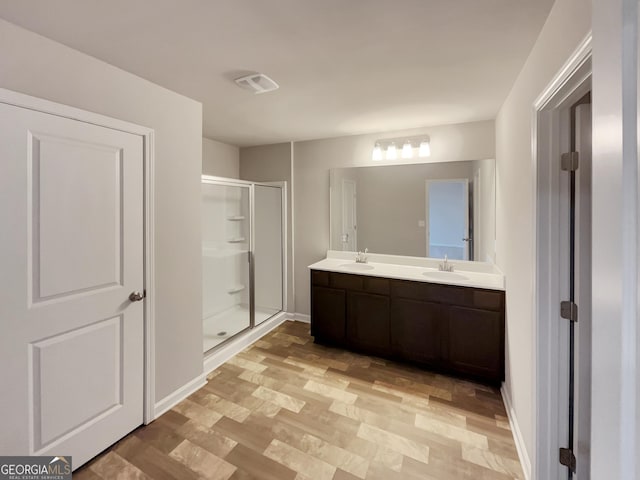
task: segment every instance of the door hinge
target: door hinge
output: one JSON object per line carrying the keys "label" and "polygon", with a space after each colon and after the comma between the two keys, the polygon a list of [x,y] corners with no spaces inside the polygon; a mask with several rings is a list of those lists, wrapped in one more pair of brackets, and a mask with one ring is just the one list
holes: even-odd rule
{"label": "door hinge", "polygon": [[559,448],[559,463],[569,468],[574,474],[576,471],[576,458],[572,450],[568,448]]}
{"label": "door hinge", "polygon": [[562,301],[560,305],[560,314],[562,318],[569,320],[573,322],[578,322],[578,306],[574,302],[568,301]]}
{"label": "door hinge", "polygon": [[579,152],[569,152],[561,154],[561,170],[564,171],[569,171],[569,172],[577,170],[579,165]]}

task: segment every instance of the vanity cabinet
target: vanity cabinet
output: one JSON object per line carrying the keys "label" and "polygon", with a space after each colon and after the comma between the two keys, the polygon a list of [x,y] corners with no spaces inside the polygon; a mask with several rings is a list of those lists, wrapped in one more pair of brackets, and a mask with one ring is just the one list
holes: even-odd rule
{"label": "vanity cabinet", "polygon": [[404,280],[399,280],[353,274],[311,270],[311,332],[317,342],[351,349],[363,353],[414,363],[434,370],[466,376],[497,384],[504,379],[504,291]]}

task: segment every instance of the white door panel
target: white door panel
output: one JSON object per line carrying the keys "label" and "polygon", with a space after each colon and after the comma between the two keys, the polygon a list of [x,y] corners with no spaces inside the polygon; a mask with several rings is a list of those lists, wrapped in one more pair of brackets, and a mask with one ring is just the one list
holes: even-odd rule
{"label": "white door panel", "polygon": [[141,136],[0,103],[0,245],[0,295],[2,334],[0,338],[0,380],[5,388],[0,399],[0,454],[43,454],[72,455],[75,468],[142,423],[143,401],[143,302],[129,302],[129,293],[143,290],[143,145]]}
{"label": "white door panel", "polygon": [[[40,280],[34,286],[34,301],[40,301],[57,296],[73,294],[80,291],[122,284],[121,271],[121,248],[120,215],[122,186],[120,175],[122,168],[121,148],[103,146],[36,134],[30,135],[32,150],[31,194],[32,204],[31,210],[33,226],[34,267]],[[82,230],[82,236],[78,236],[77,224],[89,226]]]}
{"label": "white door panel", "polygon": [[[122,403],[122,391],[120,379],[121,363],[121,343],[122,315],[32,344],[30,350],[31,363],[33,367],[33,397],[40,402],[34,424],[34,449],[39,450],[110,409],[119,407]],[[78,362],[78,357],[93,359],[90,363]],[[74,409],[67,408],[70,400],[73,399]]]}

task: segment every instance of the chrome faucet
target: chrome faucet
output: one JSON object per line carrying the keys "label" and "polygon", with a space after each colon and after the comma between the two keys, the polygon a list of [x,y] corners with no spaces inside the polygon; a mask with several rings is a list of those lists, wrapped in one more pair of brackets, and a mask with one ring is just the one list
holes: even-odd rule
{"label": "chrome faucet", "polygon": [[364,252],[360,251],[357,252],[355,260],[356,263],[367,263],[368,259],[367,256],[368,250],[369,249],[365,248]]}
{"label": "chrome faucet", "polygon": [[454,265],[449,263],[447,255],[445,253],[444,262],[439,264],[439,270],[442,271],[449,272],[453,272],[454,270]]}

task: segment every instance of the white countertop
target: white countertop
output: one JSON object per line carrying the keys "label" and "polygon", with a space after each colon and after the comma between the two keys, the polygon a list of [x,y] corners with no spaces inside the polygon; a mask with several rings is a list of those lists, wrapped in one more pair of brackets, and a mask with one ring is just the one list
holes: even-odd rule
{"label": "white countertop", "polygon": [[454,265],[454,272],[439,272],[438,267],[443,259],[424,258],[374,254],[368,254],[368,262],[363,264],[355,262],[355,254],[351,252],[328,251],[326,258],[309,266],[309,269],[406,280],[498,290],[505,290],[505,277],[495,265],[481,262],[449,261],[449,263]]}

